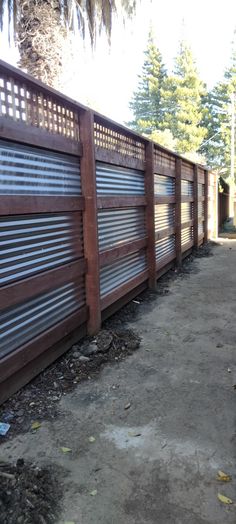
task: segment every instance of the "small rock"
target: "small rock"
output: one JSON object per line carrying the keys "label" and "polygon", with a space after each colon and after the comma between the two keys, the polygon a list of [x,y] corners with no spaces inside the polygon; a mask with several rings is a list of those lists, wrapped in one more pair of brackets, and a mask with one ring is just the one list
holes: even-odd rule
{"label": "small rock", "polygon": [[77,350],[75,350],[72,355],[73,358],[76,359],[80,357],[81,353]]}
{"label": "small rock", "polygon": [[74,344],[76,345],[73,345],[71,349],[73,350],[71,351],[79,351],[80,347],[78,344]]}
{"label": "small rock", "polygon": [[96,343],[94,342],[93,341],[90,345],[85,348],[83,348],[82,353],[85,356],[90,356],[96,354],[98,351],[98,347]]}
{"label": "small rock", "polygon": [[98,350],[101,352],[107,352],[109,349],[113,340],[113,336],[112,335],[109,331],[105,330],[102,330],[99,334],[97,338],[97,340]]}
{"label": "small rock", "polygon": [[24,411],[25,410],[21,409],[15,412],[15,416],[18,418],[19,417],[20,418],[24,416]]}
{"label": "small rock", "polygon": [[219,348],[223,348],[223,344],[219,343],[218,343],[216,347]]}
{"label": "small rock", "polygon": [[83,355],[82,354],[79,358],[79,361],[82,362],[89,362],[90,360],[90,358]]}

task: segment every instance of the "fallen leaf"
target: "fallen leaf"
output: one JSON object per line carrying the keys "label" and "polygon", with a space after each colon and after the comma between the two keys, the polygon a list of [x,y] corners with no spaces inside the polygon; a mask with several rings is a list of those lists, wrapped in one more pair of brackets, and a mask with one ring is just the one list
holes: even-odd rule
{"label": "fallen leaf", "polygon": [[31,429],[36,430],[40,428],[41,427],[41,423],[36,421],[37,422],[33,422],[31,426]]}
{"label": "fallen leaf", "polygon": [[227,482],[231,481],[231,476],[225,473],[224,472],[219,470],[217,474],[217,480]]}
{"label": "fallen leaf", "polygon": [[96,441],[95,437],[91,436],[90,436],[88,440],[89,440],[90,443],[92,443]]}
{"label": "fallen leaf", "polygon": [[139,432],[128,432],[128,435],[131,437],[136,437],[141,436],[141,433]]}
{"label": "fallen leaf", "polygon": [[96,489],[90,492],[91,497],[92,496],[96,496],[97,494],[97,490]]}
{"label": "fallen leaf", "polygon": [[218,497],[219,501],[220,501],[225,504],[229,504],[228,505],[233,503],[233,501],[229,498],[219,493],[218,492]]}
{"label": "fallen leaf", "polygon": [[130,408],[131,407],[131,403],[130,402],[126,404],[124,409],[126,410]]}
{"label": "fallen leaf", "polygon": [[72,451],[72,449],[67,447],[62,447],[60,448],[63,453],[68,453]]}

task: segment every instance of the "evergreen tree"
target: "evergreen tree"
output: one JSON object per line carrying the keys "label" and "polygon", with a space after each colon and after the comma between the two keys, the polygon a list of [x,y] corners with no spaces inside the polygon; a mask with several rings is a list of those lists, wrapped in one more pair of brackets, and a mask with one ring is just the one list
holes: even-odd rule
{"label": "evergreen tree", "polygon": [[[223,81],[217,83],[217,84],[207,96],[205,102],[205,109],[203,117],[203,124],[207,127],[208,133],[206,139],[201,148],[205,155],[210,166],[221,174],[227,178],[230,174],[231,154],[231,122],[233,106],[232,103],[232,96],[234,99],[234,110],[236,113],[236,38],[234,38],[231,60],[230,66],[226,69]],[[235,148],[235,164],[236,162],[236,146]]]}
{"label": "evergreen tree", "polygon": [[185,42],[181,42],[179,53],[175,60],[175,65],[174,74],[167,79],[162,94],[163,102],[165,106],[165,119],[163,127],[170,130],[175,140],[177,152],[186,155],[191,158],[194,153],[196,159],[196,153],[207,133],[206,129],[201,125],[202,117],[202,100],[205,93],[205,86],[199,77],[191,49]]}
{"label": "evergreen tree", "polygon": [[162,97],[161,95],[163,86],[167,75],[160,51],[158,49],[155,45],[152,32],[150,30],[147,48],[144,54],[145,56],[141,75],[139,75],[139,81],[137,90],[134,93],[130,106],[133,112],[134,120],[128,124],[131,127],[138,132],[150,135],[152,132],[162,128],[163,116]]}

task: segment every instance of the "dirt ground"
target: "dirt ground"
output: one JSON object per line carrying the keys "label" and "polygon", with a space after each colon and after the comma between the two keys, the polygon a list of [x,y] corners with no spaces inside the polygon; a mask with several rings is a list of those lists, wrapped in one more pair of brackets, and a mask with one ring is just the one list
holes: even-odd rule
{"label": "dirt ground", "polygon": [[[185,266],[184,271],[178,274],[172,273],[159,284],[159,292],[139,298],[104,326],[106,337],[117,330],[128,330],[130,338],[134,343],[127,352],[123,338],[116,354],[113,341],[109,347],[110,355],[96,373],[83,372],[83,381],[67,380],[73,387],[61,387],[60,395],[56,395],[55,406],[49,413],[39,383],[34,382],[2,408],[2,416],[10,416],[9,422],[14,429],[0,439],[0,515],[4,515],[4,524],[50,524],[175,524],[236,524],[236,443],[235,410],[236,391],[233,387],[235,374],[236,308],[235,288],[236,242],[224,240],[221,245],[213,247],[213,256],[198,258]],[[32,401],[33,387],[37,388],[41,403],[41,408],[27,415],[31,402],[37,403],[37,393]],[[18,503],[18,498],[24,501],[24,515],[12,512],[12,502]],[[228,483],[217,480],[218,469],[232,476]],[[218,494],[229,497],[234,503],[225,504],[218,499]],[[80,347],[72,350],[71,363],[76,359],[72,352],[82,353]],[[51,368],[48,376],[49,383],[53,384],[54,375]],[[49,387],[46,393],[51,404],[53,394]],[[38,429],[32,429],[30,425],[39,419]],[[88,361],[80,360],[86,367],[95,357]],[[61,365],[61,377],[66,369]],[[86,347],[93,345],[94,341],[89,341]],[[21,420],[13,426],[16,418]]]}

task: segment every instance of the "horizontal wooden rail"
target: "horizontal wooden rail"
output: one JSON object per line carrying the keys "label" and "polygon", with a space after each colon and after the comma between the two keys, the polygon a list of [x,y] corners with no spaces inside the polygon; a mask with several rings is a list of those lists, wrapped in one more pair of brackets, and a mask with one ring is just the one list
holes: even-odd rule
{"label": "horizontal wooden rail", "polygon": [[69,316],[62,320],[19,348],[0,360],[0,382],[2,382],[15,373],[23,368],[30,362],[35,359],[46,350],[58,341],[62,340],[65,337],[71,332],[86,321],[88,317],[88,310],[87,306],[82,307]]}
{"label": "horizontal wooden rail", "polygon": [[159,196],[155,195],[155,205],[162,204],[174,204],[176,202],[176,198],[175,195],[165,195]]}
{"label": "horizontal wooden rail", "polygon": [[192,240],[187,243],[181,246],[181,249],[182,253],[188,250],[193,247],[194,243],[194,241]]}
{"label": "horizontal wooden rail", "polygon": [[175,169],[172,169],[168,167],[166,167],[158,163],[155,163],[154,166],[154,173],[156,174],[175,178],[176,174],[175,173]]}
{"label": "horizontal wooden rail", "polygon": [[185,203],[194,202],[194,196],[184,195],[182,195],[181,198],[181,203]]}
{"label": "horizontal wooden rail", "polygon": [[146,197],[144,196],[104,196],[102,197],[98,196],[97,199],[97,205],[98,209],[122,208],[128,207],[145,206],[146,204]]}
{"label": "horizontal wooden rail", "polygon": [[30,196],[26,195],[1,195],[0,200],[0,215],[7,216],[13,215],[30,214],[64,212],[73,212],[85,210],[85,202],[84,197],[80,196],[76,197],[68,196],[42,196],[34,195]]}
{"label": "horizontal wooden rail", "polygon": [[53,288],[55,288],[67,282],[76,281],[78,277],[85,273],[87,268],[87,263],[83,258],[74,262],[49,270],[10,284],[0,288],[0,311],[28,300],[34,297],[38,294],[43,293]]}
{"label": "horizontal wooden rail", "polygon": [[98,161],[109,164],[133,169],[137,170],[144,171],[145,167],[144,161],[131,157],[133,156],[123,154],[113,150],[112,148],[111,150],[97,146],[95,148],[95,155],[96,161]]}
{"label": "horizontal wooden rail", "polygon": [[189,228],[193,226],[194,222],[193,218],[192,220],[187,221],[183,223],[181,223],[181,229]]}
{"label": "horizontal wooden rail", "polygon": [[167,255],[162,259],[158,261],[156,261],[156,271],[159,272],[162,268],[168,264],[176,258],[176,254],[174,251],[174,253]]}
{"label": "horizontal wooden rail", "polygon": [[183,173],[182,171],[181,175],[181,179],[184,180],[186,180],[192,182],[193,182],[194,178],[194,174],[187,173]]}
{"label": "horizontal wooden rail", "polygon": [[144,271],[138,275],[114,290],[105,296],[101,299],[101,306],[102,310],[106,309],[109,306],[114,302],[115,302],[128,293],[133,289],[146,280],[148,280],[148,270]]}
{"label": "horizontal wooden rail", "polygon": [[122,257],[135,252],[147,246],[147,237],[145,237],[145,238],[131,242],[125,243],[116,247],[107,250],[100,253],[99,257],[100,261],[100,267],[103,267]]}
{"label": "horizontal wooden rail", "polygon": [[155,236],[155,240],[157,241],[167,237],[175,233],[175,227],[169,227],[161,231],[156,231]]}
{"label": "horizontal wooden rail", "polygon": [[29,145],[50,150],[57,152],[65,153],[76,156],[82,156],[82,147],[80,142],[64,137],[58,134],[54,134],[49,132],[44,129],[41,129],[35,126],[31,126],[20,122],[16,122],[8,117],[1,117],[0,122],[0,138]]}

